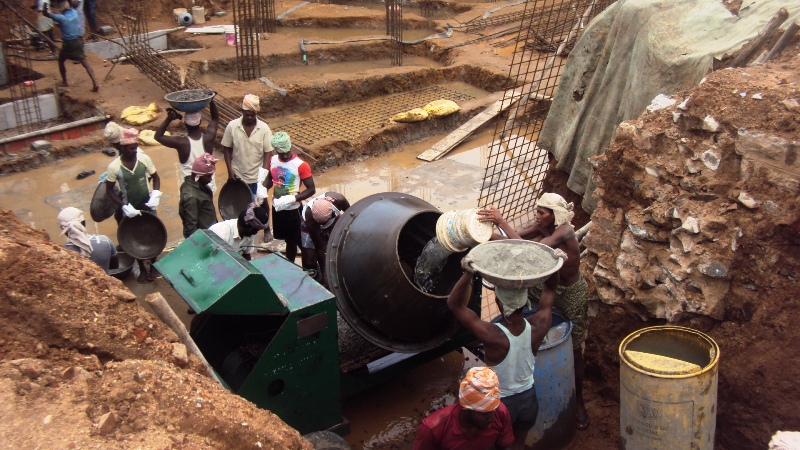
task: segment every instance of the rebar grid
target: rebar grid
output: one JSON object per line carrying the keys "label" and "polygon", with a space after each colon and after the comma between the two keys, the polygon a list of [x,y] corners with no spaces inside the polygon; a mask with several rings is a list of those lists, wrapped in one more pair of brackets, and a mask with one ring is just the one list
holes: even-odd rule
{"label": "rebar grid", "polygon": [[[166,92],[172,92],[184,89],[196,89],[213,90],[197,80],[192,75],[187,74],[182,85],[178,68],[159,54],[149,44],[147,37],[147,24],[144,12],[146,8],[146,0],[130,0],[126,6],[126,11],[130,11],[134,15],[122,15],[131,33],[126,36],[113,18],[118,30],[123,38],[122,45],[131,63],[135,65],[138,70]],[[224,128],[228,122],[241,116],[241,110],[238,104],[217,94],[215,99],[220,115],[220,127]],[[208,109],[203,109],[201,113],[204,120],[210,120]]]}
{"label": "rebar grid", "polygon": [[547,151],[538,147],[536,141],[550,107],[568,53],[589,21],[609,5],[613,0],[527,0],[517,41],[527,43],[516,48],[508,74],[518,88],[506,91],[503,101],[512,105],[499,118],[495,131],[495,138],[489,149],[486,171],[478,202],[479,206],[495,205],[508,220],[518,226],[532,220],[535,202],[538,198],[549,167]]}
{"label": "rebar grid", "polygon": [[259,31],[264,32],[275,33],[277,28],[277,22],[275,12],[275,5],[274,0],[257,0],[257,4],[259,27]]}
{"label": "rebar grid", "polygon": [[2,51],[5,57],[5,63],[8,80],[9,94],[13,109],[16,125],[13,129],[21,133],[42,129],[46,125],[42,120],[40,105],[36,85],[33,79],[34,72],[30,63],[31,57],[29,43],[29,34],[24,25],[20,27],[18,16],[24,13],[18,10],[11,11],[12,5],[2,2],[0,6],[0,39],[2,43]]}
{"label": "rebar grid", "polygon": [[386,3],[386,12],[387,34],[391,39],[391,54],[393,66],[402,66],[403,50],[403,39],[402,18],[403,20],[402,0],[388,0]]}
{"label": "rebar grid", "polygon": [[236,30],[236,53],[237,73],[239,81],[250,81],[261,77],[260,51],[259,42],[261,16],[259,9],[258,0],[233,0],[234,25]]}
{"label": "rebar grid", "polygon": [[331,138],[345,140],[355,140],[364,132],[379,128],[384,125],[389,118],[398,113],[409,110],[439,99],[447,99],[459,102],[472,99],[472,96],[440,86],[430,86],[418,90],[385,96],[371,100],[365,103],[349,107],[308,119],[290,123],[280,126],[280,130],[289,133],[294,144],[307,148],[319,141]]}

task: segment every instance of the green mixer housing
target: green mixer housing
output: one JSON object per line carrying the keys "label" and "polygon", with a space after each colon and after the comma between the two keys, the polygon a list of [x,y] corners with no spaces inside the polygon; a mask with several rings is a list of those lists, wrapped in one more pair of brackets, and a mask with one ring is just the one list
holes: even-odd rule
{"label": "green mixer housing", "polygon": [[[445,338],[432,340],[434,347],[400,352],[385,343],[390,337],[382,336],[378,346],[369,341],[374,329],[365,334],[358,328],[375,328],[384,318],[357,318],[359,305],[350,304],[337,315],[337,297],[315,281],[298,266],[274,253],[248,262],[212,232],[200,229],[154,265],[197,315],[192,321],[191,334],[203,354],[229,390],[274,413],[301,433],[323,430],[346,434],[350,429],[342,414],[342,400],[348,396],[380,383],[393,376],[476,342],[474,336],[462,328],[448,324]],[[429,230],[441,212],[410,195],[399,199],[390,197],[369,200],[367,207],[355,205],[351,208],[355,213],[337,223],[331,238],[339,250],[329,247],[331,276],[336,276],[338,264],[341,281],[334,290],[348,289],[345,274],[347,238],[359,237],[358,211],[368,212],[369,206],[393,207],[380,201],[393,200],[404,211],[396,233],[401,234],[406,222],[411,228]],[[415,301],[423,305],[430,300],[434,313],[443,314],[445,295],[414,299],[404,295],[386,308],[388,317],[407,314]],[[480,283],[474,287],[470,307],[480,315]],[[365,280],[349,280],[351,292],[381,275],[364,274]],[[394,273],[389,266],[378,272],[401,282],[409,274]],[[408,245],[421,247],[432,235],[413,237],[420,243]],[[452,265],[460,275],[459,255],[454,255]],[[391,285],[392,281],[378,281],[381,286]],[[412,252],[404,258],[415,258],[419,254]],[[409,197],[413,207],[408,209]]]}

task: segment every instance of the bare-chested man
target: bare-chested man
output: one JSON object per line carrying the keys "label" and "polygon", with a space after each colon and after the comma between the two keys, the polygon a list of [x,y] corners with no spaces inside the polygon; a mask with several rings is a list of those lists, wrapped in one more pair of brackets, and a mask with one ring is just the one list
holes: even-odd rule
{"label": "bare-chested man", "polygon": [[[573,205],[556,193],[544,193],[537,202],[535,209],[535,222],[518,232],[521,238],[530,240],[536,238],[541,238],[538,242],[563,251],[567,254],[568,258],[559,271],[559,281],[553,306],[564,314],[573,324],[572,332],[576,393],[576,417],[578,429],[586,429],[589,425],[589,418],[583,396],[584,361],[582,353],[583,343],[586,337],[588,328],[588,285],[579,272],[580,260],[579,244],[571,221],[574,216]],[[496,209],[490,209],[479,212],[484,220],[498,224],[495,216],[500,216]],[[534,287],[529,290],[529,298],[534,306],[538,304],[542,292],[540,287]],[[506,237],[495,234],[492,239],[502,239]]]}

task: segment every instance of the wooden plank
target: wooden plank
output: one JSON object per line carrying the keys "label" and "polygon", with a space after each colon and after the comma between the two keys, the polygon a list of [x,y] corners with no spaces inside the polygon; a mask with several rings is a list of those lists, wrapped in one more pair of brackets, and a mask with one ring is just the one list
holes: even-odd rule
{"label": "wooden plank", "polygon": [[508,103],[503,107],[503,99],[495,102],[483,111],[455,130],[446,137],[435,144],[429,149],[417,156],[417,158],[429,162],[434,161],[442,157],[465,139],[478,128],[493,118],[508,107]]}

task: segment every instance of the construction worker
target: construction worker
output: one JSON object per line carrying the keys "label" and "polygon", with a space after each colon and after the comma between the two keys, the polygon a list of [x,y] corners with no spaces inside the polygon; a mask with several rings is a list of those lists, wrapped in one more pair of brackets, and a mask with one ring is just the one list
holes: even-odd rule
{"label": "construction worker", "polygon": [[75,61],[79,61],[85,68],[93,84],[92,92],[99,92],[99,86],[96,81],[92,68],[88,63],[84,51],[83,40],[80,34],[80,21],[76,11],[71,6],[69,0],[59,0],[59,6],[61,10],[61,14],[53,14],[49,12],[49,5],[45,3],[43,9],[42,14],[46,17],[51,19],[58,24],[61,29],[62,37],[62,46],[59,52],[58,59],[58,65],[62,80],[61,86],[65,87],[69,86],[67,81],[65,61],[68,59]]}

